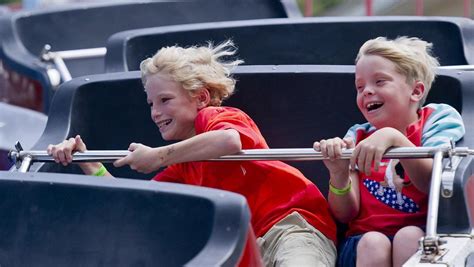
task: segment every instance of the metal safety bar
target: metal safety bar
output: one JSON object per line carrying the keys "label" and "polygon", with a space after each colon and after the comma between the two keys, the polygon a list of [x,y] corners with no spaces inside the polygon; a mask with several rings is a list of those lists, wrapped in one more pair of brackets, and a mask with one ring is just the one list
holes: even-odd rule
{"label": "metal safety bar", "polygon": [[437,226],[439,203],[439,198],[441,183],[442,169],[443,151],[436,151],[433,158],[433,162],[431,179],[430,190],[429,198],[430,208],[427,213],[427,219],[426,232],[424,240],[430,240],[437,239]]}
{"label": "metal safety bar", "polygon": [[[474,155],[474,150],[466,147],[455,147],[452,141],[451,147],[447,146],[443,147],[400,147],[387,150],[383,157],[385,159],[420,158],[433,158],[433,166],[430,189],[429,200],[430,205],[428,211],[426,229],[426,235],[420,241],[424,255],[429,256],[438,254],[440,250],[439,246],[444,242],[437,234],[437,223],[439,204],[439,198],[441,187],[443,168],[443,158],[449,158],[449,159]],[[320,153],[311,148],[301,148],[299,149],[260,149],[244,150],[234,155],[228,155],[210,160],[213,161],[272,160],[295,161],[323,160],[327,158]],[[19,142],[15,146],[16,150],[10,151],[9,157],[16,165],[19,172],[27,172],[31,164],[35,162],[54,162],[53,156],[48,155],[46,151],[23,151]],[[78,152],[73,155],[73,162],[111,162],[126,156],[131,152],[125,150],[97,150],[93,151]],[[341,159],[349,159],[352,155],[354,149],[346,149],[342,151]],[[448,166],[452,169],[452,162]]]}
{"label": "metal safety bar", "polygon": [[452,70],[467,71],[473,71],[474,69],[474,65],[449,65],[447,66],[440,66],[437,68],[442,69]]}
{"label": "metal safety bar", "polygon": [[[328,159],[320,153],[311,148],[293,148],[291,149],[257,149],[243,150],[237,154],[222,156],[210,161],[263,160],[303,161],[316,160]],[[441,151],[443,157],[474,155],[474,150],[464,147],[449,147],[402,147],[389,149],[382,158],[389,159],[412,158],[433,158],[436,152]],[[127,150],[91,150],[84,152],[76,152],[73,156],[73,162],[111,162],[124,157],[131,153]],[[18,142],[15,146],[16,150],[10,151],[9,158],[19,166],[23,164],[23,159],[27,157],[32,157],[31,163],[36,162],[54,162],[53,156],[48,155],[46,151],[23,151],[20,144]],[[353,149],[346,149],[342,151],[341,159],[349,159],[352,155]]]}
{"label": "metal safety bar", "polygon": [[41,60],[46,61],[53,61],[63,81],[68,81],[72,79],[72,77],[64,61],[66,59],[72,59],[87,58],[105,56],[107,49],[104,47],[93,48],[72,50],[58,51],[51,51],[51,45],[46,44],[43,49],[40,55]]}

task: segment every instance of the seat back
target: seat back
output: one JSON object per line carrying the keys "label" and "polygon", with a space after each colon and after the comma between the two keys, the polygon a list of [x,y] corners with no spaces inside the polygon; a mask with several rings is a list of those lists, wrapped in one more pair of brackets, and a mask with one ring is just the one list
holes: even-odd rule
{"label": "seat back", "polygon": [[0,263],[5,266],[218,266],[236,266],[242,254],[250,222],[249,210],[244,197],[230,192],[194,186],[123,179],[107,179],[95,177],[48,173],[22,173],[0,172],[0,189],[2,197],[0,201],[0,233],[2,237],[0,241]]}
{"label": "seat back", "polygon": [[[298,66],[242,66],[237,69],[235,75],[238,81],[235,94],[224,105],[234,106],[243,110],[253,118],[271,148],[310,148],[315,140],[344,135],[349,127],[356,123],[366,122],[358,110],[355,102],[356,92],[354,88],[354,66]],[[50,144],[58,143],[68,137],[81,134],[89,149],[108,150],[126,150],[130,142],[138,142],[152,146],[166,145],[151,119],[138,72],[124,72],[90,76],[87,80],[77,79],[62,85],[55,97],[45,131],[33,149],[42,151]],[[449,104],[460,112],[466,124],[467,134],[458,146],[474,147],[474,136],[468,133],[474,132],[474,108],[472,104],[474,85],[474,77],[472,72],[440,70],[428,98],[428,102]],[[454,217],[449,217],[455,212],[456,218],[467,217],[465,198],[463,185],[467,180],[463,175],[471,176],[468,170],[460,173],[455,183],[455,197],[451,199],[443,199],[441,205],[451,205],[454,198],[461,198],[455,201],[457,209],[443,210],[440,228],[445,224],[448,229],[466,229],[467,219],[455,224],[450,224]],[[328,187],[328,173],[322,162],[288,162],[301,170],[326,195]],[[34,164],[34,169],[42,171],[67,172],[79,172],[75,169],[54,164]],[[151,175],[143,176],[131,171],[127,166],[119,169],[109,168],[112,174],[122,177],[149,179]]]}
{"label": "seat back", "polygon": [[[53,51],[58,51],[105,47],[107,38],[116,32],[147,27],[215,21],[224,21],[269,18],[286,18],[290,16],[298,16],[297,8],[290,9],[292,5],[296,5],[293,0],[276,1],[272,0],[246,0],[232,1],[210,0],[195,0],[191,1],[159,1],[108,3],[104,4],[81,4],[53,9],[33,11],[21,11],[2,16],[0,20],[0,36],[2,36],[0,48],[0,58],[6,70],[12,75],[18,75],[25,76],[31,83],[35,82],[39,83],[36,97],[31,97],[34,102],[36,98],[45,102],[43,107],[38,103],[33,104],[35,109],[43,108],[46,113],[48,111],[50,98],[54,92],[48,73],[48,69],[55,66],[50,63],[42,62],[39,57],[41,52],[46,44],[51,45]],[[104,72],[104,58],[102,54],[91,58],[80,58],[65,60],[70,73],[74,77]],[[15,99],[16,94],[12,93],[10,95],[20,105],[30,107],[32,105],[24,99]],[[16,93],[20,90],[19,86],[11,85],[9,89]],[[26,90],[23,94],[33,93]]]}
{"label": "seat back", "polygon": [[9,161],[7,156],[9,151],[14,148],[16,141],[22,140],[21,144],[24,149],[28,150],[35,144],[45,128],[47,117],[45,114],[26,109],[0,102],[0,170],[7,170],[12,166],[12,162]]}
{"label": "seat back", "polygon": [[133,30],[117,33],[107,41],[106,72],[130,71],[138,70],[141,61],[157,52],[161,47],[176,45],[185,46],[201,44],[211,41],[218,43],[230,38],[234,40],[238,48],[239,56],[245,60],[245,64],[252,65],[287,65],[308,64],[333,65],[353,65],[355,56],[363,43],[368,40],[380,36],[391,38],[399,36],[416,36],[434,44],[434,54],[438,56],[442,66],[474,64],[474,56],[470,51],[473,46],[474,24],[471,19],[447,17],[350,17],[287,19],[273,19],[196,24],[192,25],[182,25]]}

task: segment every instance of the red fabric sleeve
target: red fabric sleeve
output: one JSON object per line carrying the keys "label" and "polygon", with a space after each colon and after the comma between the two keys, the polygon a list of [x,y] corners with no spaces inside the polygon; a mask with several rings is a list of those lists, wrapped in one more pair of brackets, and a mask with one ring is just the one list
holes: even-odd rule
{"label": "red fabric sleeve", "polygon": [[239,132],[243,150],[244,149],[261,148],[267,147],[266,143],[256,125],[248,115],[241,111],[235,108],[223,107],[210,107],[200,111],[195,121],[196,134],[198,134],[214,130],[218,130],[233,129]]}

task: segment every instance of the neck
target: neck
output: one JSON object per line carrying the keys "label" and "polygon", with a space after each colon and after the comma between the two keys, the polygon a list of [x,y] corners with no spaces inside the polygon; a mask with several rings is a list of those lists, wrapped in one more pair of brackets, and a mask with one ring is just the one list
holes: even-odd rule
{"label": "neck", "polygon": [[418,109],[415,111],[410,113],[406,118],[400,125],[397,129],[401,132],[406,135],[407,129],[408,127],[419,120],[419,116]]}

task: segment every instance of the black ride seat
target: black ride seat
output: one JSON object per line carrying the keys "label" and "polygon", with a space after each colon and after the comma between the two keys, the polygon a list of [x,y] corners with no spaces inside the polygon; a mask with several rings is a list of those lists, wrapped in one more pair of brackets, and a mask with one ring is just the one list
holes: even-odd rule
{"label": "black ride seat", "polygon": [[186,46],[200,44],[205,44],[208,40],[218,43],[230,38],[234,40],[238,48],[239,55],[247,65],[296,65],[300,64],[319,65],[353,65],[355,57],[361,45],[369,39],[381,36],[392,38],[399,36],[416,36],[434,44],[434,52],[442,66],[474,64],[474,56],[470,49],[473,45],[474,22],[466,18],[442,17],[424,17],[389,16],[385,17],[329,17],[290,19],[268,19],[248,21],[236,21],[160,27],[133,30],[117,33],[111,36],[107,43],[106,72],[134,71],[139,69],[140,62],[147,57],[151,56],[162,47],[175,45]]}
{"label": "black ride seat", "polygon": [[184,185],[132,180],[50,173],[14,173],[1,171],[0,176],[0,212],[2,219],[0,223],[0,265],[8,266],[147,266],[236,266],[242,253],[250,223],[250,215],[245,198],[236,194],[220,190]]}
{"label": "black ride seat", "polygon": [[[315,140],[337,136],[343,136],[351,125],[365,121],[355,105],[354,66],[242,66],[236,69],[237,91],[224,105],[236,106],[247,112],[257,123],[271,148],[310,148]],[[126,150],[130,142],[138,142],[151,146],[159,146],[165,144],[151,119],[138,72],[127,72],[97,75],[75,79],[62,85],[55,96],[45,132],[32,150],[45,150],[48,144],[58,143],[66,138],[80,134],[90,150]],[[450,104],[460,112],[465,122],[467,133],[458,146],[474,147],[474,104],[473,106],[474,73],[441,69],[428,98],[428,102]],[[468,211],[470,203],[464,200],[473,198],[465,185],[472,182],[473,165],[472,158],[468,157],[463,160],[455,175],[453,196],[449,198],[441,198],[438,228],[439,232],[454,233],[462,233],[470,230]],[[328,184],[328,174],[322,162],[288,162],[298,168],[319,187],[323,194],[327,194]],[[57,164],[34,164],[32,169],[42,171],[81,173],[77,168],[69,167],[65,168]],[[140,175],[125,167],[118,169],[112,167],[108,169],[116,176],[150,180],[151,175]]]}

